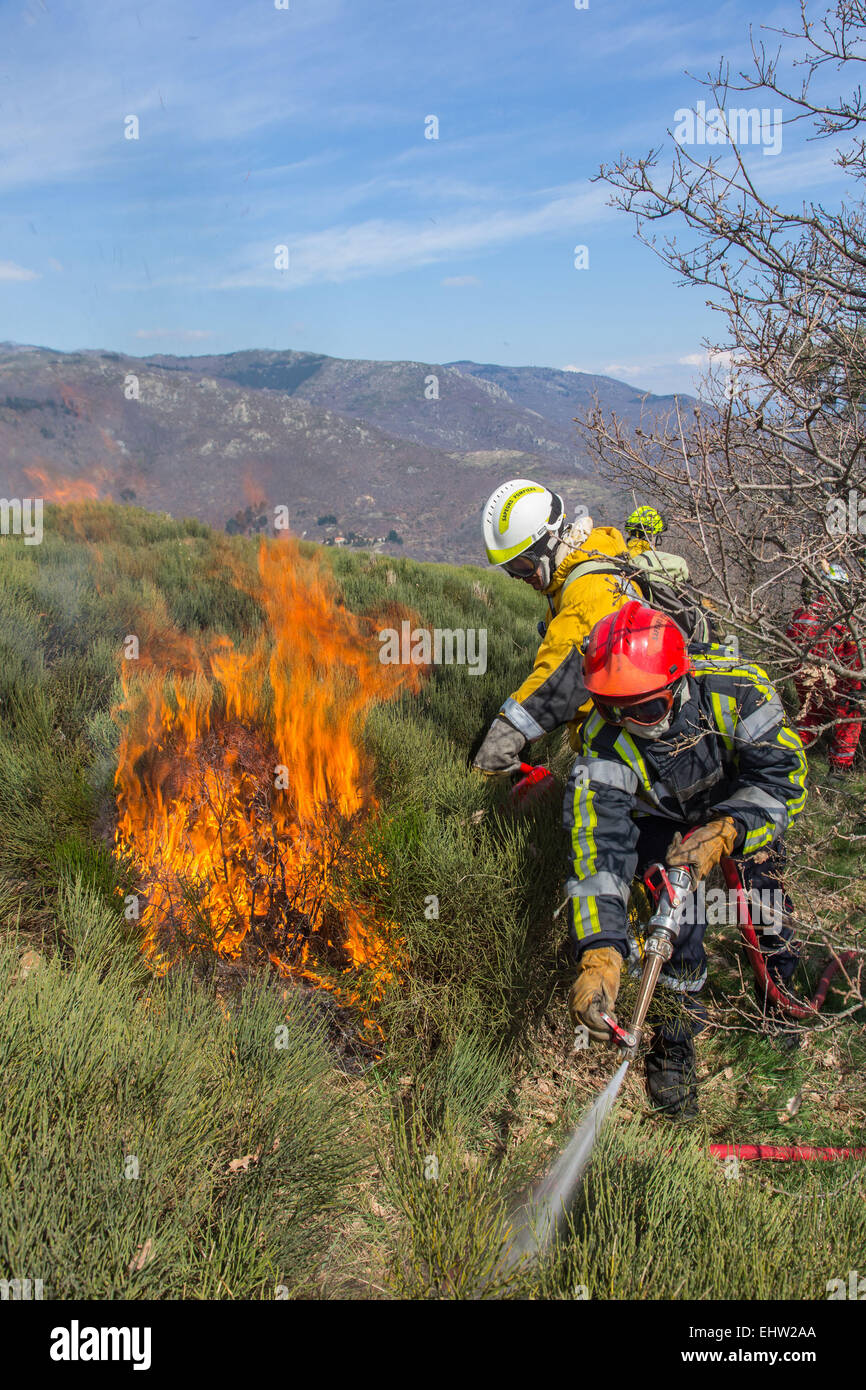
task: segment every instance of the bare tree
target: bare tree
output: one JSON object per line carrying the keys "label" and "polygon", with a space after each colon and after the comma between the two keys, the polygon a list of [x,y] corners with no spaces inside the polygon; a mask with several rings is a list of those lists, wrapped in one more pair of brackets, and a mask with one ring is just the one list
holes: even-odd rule
{"label": "bare tree", "polygon": [[[751,68],[733,75],[725,62],[700,84],[713,100],[699,108],[708,142],[690,145],[669,130],[673,153],[657,147],[642,159],[623,157],[597,176],[612,187],[611,204],[635,216],[638,236],[689,286],[703,288],[722,322],[717,340],[704,343],[709,358],[697,408],[680,401],[667,420],[633,428],[595,408],[578,424],[607,476],[664,510],[693,562],[696,589],[743,639],[744,649],[769,661],[777,672],[803,675],[816,660],[807,638],[787,635],[788,621],[805,582],[814,596],[823,594],[827,629],[850,634],[849,652],[841,659],[830,642],[820,654],[821,680],[844,684],[856,706],[866,698],[851,679],[851,666],[866,666],[866,216],[860,182],[866,175],[866,100],[858,84],[859,65],[866,62],[866,3],[839,0],[817,23],[802,8],[797,30],[773,30],[775,49],[752,36]],[[755,168],[769,166],[742,137],[770,118],[786,127],[810,122],[812,140],[832,143],[832,160],[850,184],[834,211],[813,200],[788,209],[761,190]],[[831,72],[840,74],[853,95],[828,102],[822,96]],[[763,114],[736,105],[737,93],[761,93],[774,104]],[[849,583],[828,582],[831,564],[845,569]]]}

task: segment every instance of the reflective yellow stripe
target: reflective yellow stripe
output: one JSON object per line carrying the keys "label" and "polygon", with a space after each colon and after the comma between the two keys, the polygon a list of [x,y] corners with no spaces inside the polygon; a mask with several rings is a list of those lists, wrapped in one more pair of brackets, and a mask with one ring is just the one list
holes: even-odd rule
{"label": "reflective yellow stripe", "polygon": [[807,795],[806,782],[808,771],[808,764],[801,740],[797,732],[783,725],[779,730],[777,736],[777,743],[799,754],[797,767],[790,773],[788,779],[794,790],[800,792],[797,796],[787,802],[788,817],[793,817],[804,808]]}
{"label": "reflective yellow stripe", "polygon": [[[573,808],[574,825],[571,836],[573,856],[573,871],[576,878],[584,879],[595,874],[597,870],[595,832],[597,825],[597,816],[594,805],[595,792],[591,786],[578,785],[575,789]],[[580,898],[571,898],[573,924],[578,941],[601,931],[596,897]],[[588,741],[589,735],[605,723],[595,712],[587,722],[584,732],[584,748]],[[592,721],[596,721],[596,729],[589,729]]]}
{"label": "reflective yellow stripe", "polygon": [[[733,737],[736,724],[738,707],[736,697],[727,695],[723,696],[711,691],[711,702],[718,732],[722,735],[722,740],[725,746],[729,751],[733,750]],[[722,704],[723,699],[726,703],[727,708]]]}
{"label": "reflective yellow stripe", "polygon": [[579,899],[574,897],[571,901],[573,912],[573,923],[578,940],[582,940],[586,937],[600,933],[601,929],[598,913],[597,899],[593,898]]}
{"label": "reflective yellow stripe", "polygon": [[748,832],[745,838],[741,853],[750,853],[771,843],[775,834],[775,825],[770,822]]}
{"label": "reflective yellow stripe", "polygon": [[647,791],[651,793],[652,783],[649,777],[644,759],[631,736],[624,731],[618,736],[614,748],[638,777],[639,784]]}
{"label": "reflective yellow stripe", "polygon": [[587,718],[583,726],[582,743],[585,750],[589,749],[591,739],[602,729],[605,727],[605,722],[594,709]]}
{"label": "reflective yellow stripe", "polygon": [[597,817],[594,807],[595,793],[591,787],[587,788],[578,786],[575,792],[573,808],[574,822],[572,833],[574,876],[580,878],[590,876],[596,872],[596,850],[594,831],[597,825]]}
{"label": "reflective yellow stripe", "polygon": [[769,700],[775,695],[775,690],[766,672],[757,665],[743,665],[740,658],[709,654],[702,654],[693,658],[692,668],[695,675],[706,674],[714,674],[747,679]]}
{"label": "reflective yellow stripe", "polygon": [[491,563],[496,564],[501,564],[505,563],[527,549],[533,542],[534,538],[530,536],[511,547],[502,550],[488,549],[487,554]]}
{"label": "reflective yellow stripe", "polygon": [[[801,740],[796,732],[786,726],[781,726],[777,732],[775,740],[776,745],[798,753],[797,764],[788,775],[788,780],[795,794],[786,799],[785,805],[789,821],[803,809],[807,797],[806,782],[808,767]],[[742,852],[748,854],[759,850],[772,842],[776,834],[776,825],[770,821],[749,831],[745,837]]]}

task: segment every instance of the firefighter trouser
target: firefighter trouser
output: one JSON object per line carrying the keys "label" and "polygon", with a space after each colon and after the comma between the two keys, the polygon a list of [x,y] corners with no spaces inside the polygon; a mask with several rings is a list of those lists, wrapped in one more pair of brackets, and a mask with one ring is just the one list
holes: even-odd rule
{"label": "firefighter trouser", "polygon": [[846,693],[860,691],[860,683],[850,683],[846,688],[835,692],[826,689],[822,690],[801,682],[795,682],[798,701],[803,712],[797,721],[797,731],[806,749],[812,746],[820,736],[821,727],[839,719],[828,732],[829,740],[829,762],[832,767],[845,769],[852,767],[861,734],[862,721],[859,708],[848,701]]}
{"label": "firefighter trouser", "polygon": [[[703,940],[707,929],[707,898],[700,888],[686,899],[683,919],[670,961],[663,967],[656,995],[648,1017],[660,1041],[683,1041],[703,1030],[707,1015],[700,996],[707,978],[707,962]],[[784,843],[776,843],[759,864],[754,857],[736,860],[743,886],[755,904],[768,901],[778,910],[793,911],[782,882],[785,860]],[[771,977],[777,984],[788,985],[800,957],[790,927],[770,922],[768,913],[767,920],[756,921],[756,934]],[[639,879],[653,863],[664,863],[668,848],[677,830],[684,835],[694,827],[657,817],[639,817],[638,860],[636,875]],[[572,917],[569,933],[572,956],[577,960],[581,950],[592,944],[585,939],[578,943]],[[737,921],[736,910],[725,895],[726,913],[716,922]],[[671,995],[680,1001],[682,1009],[671,1008]],[[752,917],[759,917],[759,912],[753,909]],[[709,930],[718,929],[714,922]]]}
{"label": "firefighter trouser", "polygon": [[[780,911],[793,915],[793,904],[784,888],[783,879],[786,863],[786,850],[784,841],[777,841],[769,850],[761,852],[767,858],[755,857],[736,860],[742,884],[751,900],[751,917],[770,978],[776,985],[785,987],[789,985],[800,958],[800,947],[794,939],[793,929],[772,920]],[[767,900],[770,905],[769,913],[762,912],[761,906]],[[756,992],[763,1004],[762,993],[756,981]]]}

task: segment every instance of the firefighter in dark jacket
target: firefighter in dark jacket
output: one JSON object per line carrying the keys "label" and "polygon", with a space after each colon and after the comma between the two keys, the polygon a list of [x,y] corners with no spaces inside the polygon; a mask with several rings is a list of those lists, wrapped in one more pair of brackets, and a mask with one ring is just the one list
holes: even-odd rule
{"label": "firefighter in dark jacket", "polygon": [[[569,1001],[572,1020],[596,1040],[611,1040],[601,1013],[613,1014],[624,957],[628,956],[627,907],[632,879],[654,862],[691,866],[698,885],[724,855],[736,855],[745,888],[782,888],[773,868],[780,863],[781,836],[805,804],[807,764],[799,736],[787,725],[781,701],[762,669],[710,647],[689,647],[674,620],[645,604],[633,600],[595,625],[584,653],[584,683],[596,707],[583,726],[580,752],[571,772],[565,798],[565,819],[571,838],[574,871],[568,883],[571,945],[579,968]],[[692,1116],[697,1112],[693,1037],[703,1028],[706,1015],[698,996],[706,979],[705,922],[698,898],[688,907],[672,958],[663,969],[662,983],[677,993],[685,1007],[674,1014],[657,1011],[653,1041],[646,1059],[648,1090],[653,1103],[671,1116]],[[785,987],[799,959],[790,928],[777,921],[758,935],[773,980]],[[767,850],[758,866],[751,856]]]}

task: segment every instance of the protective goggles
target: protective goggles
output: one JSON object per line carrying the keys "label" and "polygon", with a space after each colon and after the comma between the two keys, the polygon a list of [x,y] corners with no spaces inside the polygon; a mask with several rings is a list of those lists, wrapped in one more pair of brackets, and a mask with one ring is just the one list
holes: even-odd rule
{"label": "protective goggles", "polygon": [[529,549],[508,562],[503,567],[510,576],[523,579],[529,578],[535,571],[544,553],[538,554]]}
{"label": "protective goggles", "polygon": [[676,688],[671,687],[652,695],[629,701],[609,701],[595,695],[591,697],[596,710],[606,722],[620,726],[626,721],[643,726],[650,727],[659,723],[671,712],[676,696]]}
{"label": "protective goggles", "polygon": [[532,576],[541,561],[553,553],[563,518],[563,507],[562,498],[554,492],[551,510],[545,531],[529,548],[501,566],[511,577],[526,579]]}

